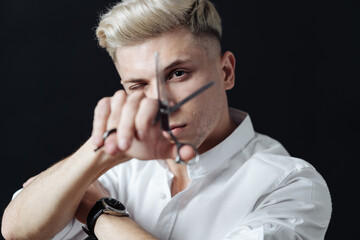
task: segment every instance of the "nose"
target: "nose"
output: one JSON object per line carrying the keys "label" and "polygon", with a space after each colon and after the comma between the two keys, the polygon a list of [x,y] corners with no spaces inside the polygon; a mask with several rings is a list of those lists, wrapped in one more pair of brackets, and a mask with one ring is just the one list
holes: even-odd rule
{"label": "nose", "polygon": [[[158,99],[158,89],[156,83],[152,84],[149,84],[147,88],[144,91],[145,96],[149,98],[156,99]],[[169,101],[169,105],[172,106],[176,104],[176,102],[172,97],[172,92],[169,92],[170,89],[167,89],[167,100]]]}
{"label": "nose", "polygon": [[158,98],[157,93],[157,88],[156,83],[152,83],[154,84],[149,84],[147,88],[146,88],[144,92],[145,96],[149,98],[156,99]]}

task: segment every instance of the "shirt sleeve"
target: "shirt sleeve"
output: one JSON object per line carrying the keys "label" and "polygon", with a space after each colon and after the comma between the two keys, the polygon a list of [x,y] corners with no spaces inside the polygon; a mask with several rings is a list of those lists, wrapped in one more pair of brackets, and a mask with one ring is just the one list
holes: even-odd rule
{"label": "shirt sleeve", "polygon": [[274,240],[278,239],[297,240],[319,240],[324,238],[331,216],[331,201],[329,191],[325,182],[321,176],[314,169],[309,167],[290,174],[272,191],[264,195],[258,201],[253,210],[245,219],[242,223],[232,228],[232,231],[225,236],[224,240],[233,240],[237,239],[252,240]]}

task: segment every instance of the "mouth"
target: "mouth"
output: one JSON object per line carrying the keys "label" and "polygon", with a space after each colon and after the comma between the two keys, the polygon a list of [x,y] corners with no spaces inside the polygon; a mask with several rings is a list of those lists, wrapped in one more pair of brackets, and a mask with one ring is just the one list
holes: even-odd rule
{"label": "mouth", "polygon": [[184,131],[187,125],[185,124],[181,124],[177,125],[172,125],[170,126],[172,134],[175,136],[179,135],[180,133]]}

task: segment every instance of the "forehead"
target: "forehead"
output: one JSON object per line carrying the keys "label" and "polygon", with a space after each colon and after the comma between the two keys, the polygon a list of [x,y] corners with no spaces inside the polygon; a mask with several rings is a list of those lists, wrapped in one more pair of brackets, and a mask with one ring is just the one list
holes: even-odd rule
{"label": "forehead", "polygon": [[185,30],[179,30],[163,34],[159,37],[150,39],[138,45],[122,47],[116,50],[116,65],[122,78],[125,77],[129,73],[133,73],[147,69],[151,69],[153,73],[155,67],[154,56],[155,52],[159,52],[159,58],[161,63],[166,64],[178,60],[182,60],[184,61],[204,58],[206,55],[206,47],[199,47],[198,40],[189,32]]}

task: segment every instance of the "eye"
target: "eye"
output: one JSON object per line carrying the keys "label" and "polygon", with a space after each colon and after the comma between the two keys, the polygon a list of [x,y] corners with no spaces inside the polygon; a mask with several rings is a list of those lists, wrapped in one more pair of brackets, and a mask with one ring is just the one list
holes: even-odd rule
{"label": "eye", "polygon": [[130,85],[128,89],[131,91],[139,90],[143,89],[146,85],[145,83],[135,83],[137,84]]}
{"label": "eye", "polygon": [[181,76],[186,72],[182,71],[176,71],[176,73],[175,71],[173,75],[176,77],[180,77]]}
{"label": "eye", "polygon": [[169,80],[170,79],[175,78],[179,78],[186,74],[186,72],[182,70],[177,70],[173,72],[170,74]]}

